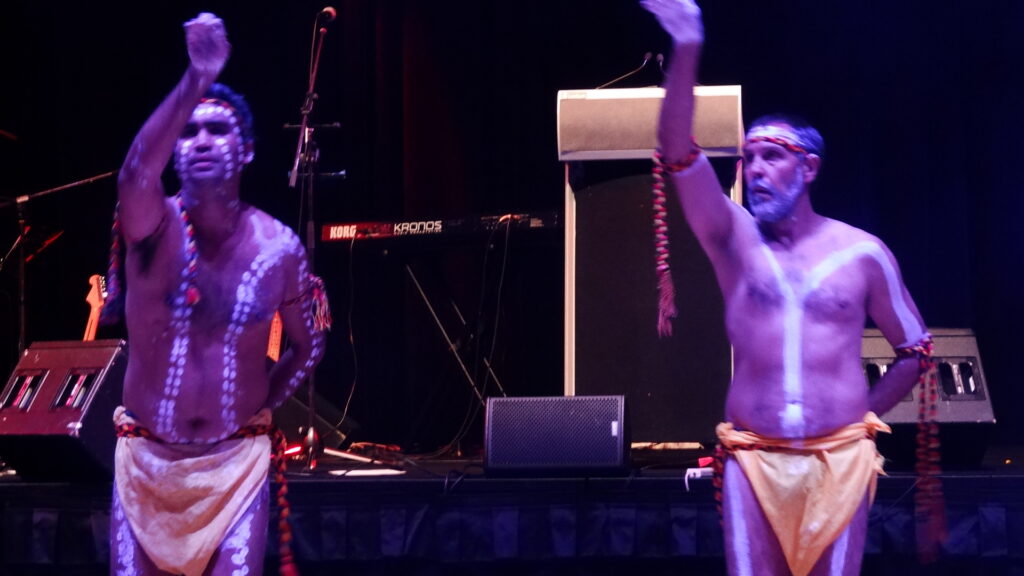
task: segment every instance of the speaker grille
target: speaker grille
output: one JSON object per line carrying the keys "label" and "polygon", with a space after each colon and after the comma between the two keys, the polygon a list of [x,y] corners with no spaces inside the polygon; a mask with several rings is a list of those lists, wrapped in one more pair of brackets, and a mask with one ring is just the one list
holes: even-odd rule
{"label": "speaker grille", "polygon": [[625,402],[622,396],[575,396],[571,397],[488,398],[485,437],[485,467],[490,471],[524,471],[575,472],[587,470],[624,470],[628,464],[628,442],[625,418]]}
{"label": "speaker grille", "polygon": [[[937,421],[941,423],[958,423],[995,424],[995,418],[975,336],[970,329],[944,328],[932,328],[934,343],[933,360],[936,364],[939,396],[937,406]],[[880,379],[895,360],[895,353],[878,329],[867,329],[862,339],[862,364],[868,383],[872,386]],[[915,386],[902,401],[881,417],[887,423],[916,423],[918,418],[920,389]]]}
{"label": "speaker grille", "polygon": [[52,480],[109,479],[112,473],[115,442],[111,417],[116,406],[121,403],[123,379],[127,363],[127,345],[119,340],[36,342],[25,352],[0,395],[0,457],[15,468],[22,478],[36,480]]}

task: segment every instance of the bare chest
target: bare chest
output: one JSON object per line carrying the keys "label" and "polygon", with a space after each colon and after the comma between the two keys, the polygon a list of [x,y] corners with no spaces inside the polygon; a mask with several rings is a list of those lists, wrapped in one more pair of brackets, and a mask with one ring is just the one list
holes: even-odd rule
{"label": "bare chest", "polygon": [[776,252],[764,246],[751,253],[745,274],[729,302],[729,307],[747,314],[762,317],[783,312],[792,313],[797,312],[813,319],[826,320],[844,320],[864,313],[866,290],[860,259],[854,254],[841,250],[830,251],[810,250],[791,252]]}
{"label": "bare chest", "polygon": [[283,277],[280,272],[282,255],[273,250],[267,251],[251,246],[214,260],[199,259],[195,281],[199,297],[192,316],[194,325],[215,330],[235,326],[243,326],[248,324],[268,322],[283,299],[284,289]]}

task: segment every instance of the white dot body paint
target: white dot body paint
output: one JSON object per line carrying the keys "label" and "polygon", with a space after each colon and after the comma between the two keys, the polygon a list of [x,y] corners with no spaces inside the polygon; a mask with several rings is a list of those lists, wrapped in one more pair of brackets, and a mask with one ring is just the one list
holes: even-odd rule
{"label": "white dot body paint", "polygon": [[[172,439],[176,438],[176,430],[174,426],[174,416],[177,398],[180,392],[186,362],[189,351],[192,307],[187,305],[184,296],[188,286],[188,265],[182,267],[178,294],[174,300],[170,330],[174,334],[163,391],[163,395],[158,405],[158,415],[156,425],[157,436]],[[184,262],[188,261],[187,249],[183,242],[182,249]]]}
{"label": "white dot body paint", "polygon": [[[251,263],[249,269],[243,273],[236,291],[231,323],[225,332],[223,348],[225,367],[221,401],[222,415],[227,421],[235,418],[234,404],[237,393],[237,366],[238,342],[243,332],[244,325],[249,322],[254,311],[257,291],[265,275],[287,255],[301,256],[302,248],[297,237],[293,232],[278,221],[273,222],[274,229],[271,233],[256,216],[252,216],[253,239],[259,246],[258,254]],[[310,359],[296,374],[289,383],[289,388],[299,383],[313,366],[314,359]],[[303,280],[306,271],[305,259],[301,257],[300,273]],[[304,318],[308,326],[312,327],[312,314],[304,311]],[[314,345],[318,348],[320,343]]]}
{"label": "white dot body paint", "polygon": [[786,279],[783,271],[774,254],[767,245],[761,245],[762,251],[775,277],[777,285],[784,301],[783,322],[783,382],[785,407],[779,414],[783,431],[790,438],[803,438],[806,425],[803,412],[803,385],[801,371],[802,345],[802,327],[805,299],[818,288],[825,279],[860,256],[869,256],[878,263],[884,274],[893,309],[902,327],[904,339],[912,345],[925,335],[925,330],[907,305],[894,267],[878,245],[870,241],[864,241],[832,253],[815,266],[795,290]]}

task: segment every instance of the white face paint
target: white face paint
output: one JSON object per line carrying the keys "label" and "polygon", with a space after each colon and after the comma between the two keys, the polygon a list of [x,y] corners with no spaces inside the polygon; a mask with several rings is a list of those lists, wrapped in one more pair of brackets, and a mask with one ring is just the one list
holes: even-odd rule
{"label": "white face paint", "polygon": [[924,336],[925,330],[907,305],[895,269],[880,247],[875,242],[863,241],[831,254],[810,270],[800,285],[793,287],[786,279],[785,275],[774,254],[765,244],[760,247],[775,277],[778,288],[784,299],[783,326],[783,380],[785,407],[779,414],[782,429],[788,438],[804,438],[805,423],[803,411],[803,390],[801,369],[802,347],[802,327],[806,297],[818,289],[825,279],[860,256],[869,256],[878,263],[884,274],[893,309],[902,327],[904,339],[912,345]]}
{"label": "white face paint", "polygon": [[216,101],[200,102],[193,112],[192,116],[178,139],[175,151],[175,167],[181,181],[229,180],[238,174],[246,156],[245,146],[238,119],[230,107]]}

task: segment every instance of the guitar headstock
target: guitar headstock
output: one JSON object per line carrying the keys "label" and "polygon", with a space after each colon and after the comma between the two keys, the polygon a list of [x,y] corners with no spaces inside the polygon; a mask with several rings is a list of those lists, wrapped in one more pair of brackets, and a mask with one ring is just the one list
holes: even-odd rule
{"label": "guitar headstock", "polygon": [[86,301],[91,307],[96,308],[102,307],[107,296],[107,290],[105,277],[100,275],[93,275],[89,277],[90,290],[86,297]]}

